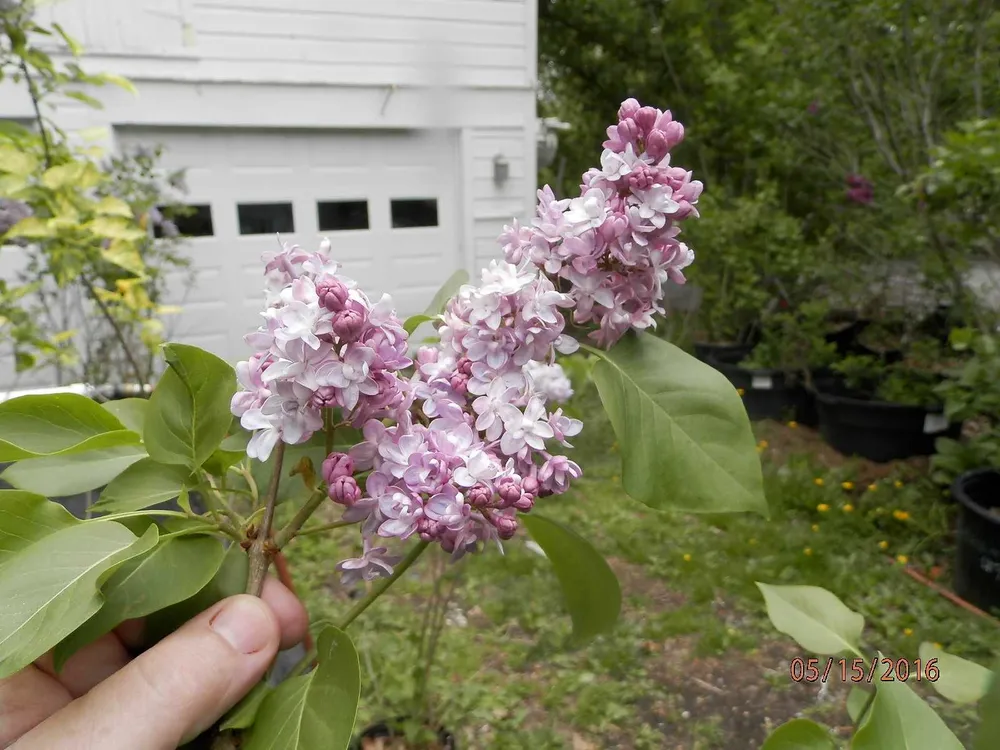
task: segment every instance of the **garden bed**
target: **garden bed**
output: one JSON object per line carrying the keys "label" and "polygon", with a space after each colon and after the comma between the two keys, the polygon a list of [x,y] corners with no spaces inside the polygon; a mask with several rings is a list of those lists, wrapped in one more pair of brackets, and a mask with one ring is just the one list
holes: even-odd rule
{"label": "garden bed", "polygon": [[[825,586],[866,615],[868,643],[897,658],[914,658],[920,641],[936,641],[972,659],[986,660],[997,624],[966,612],[906,575],[896,557],[946,583],[952,543],[947,534],[955,508],[940,501],[939,491],[922,483],[927,459],[880,464],[844,458],[823,443],[814,430],[768,422],[757,425],[772,520],[749,516],[703,517],[657,513],[628,501],[620,487],[618,460],[607,423],[588,410],[587,428],[577,441],[576,459],[588,467],[587,478],[560,502],[574,528],[594,540],[611,561],[623,586],[624,613],[616,634],[579,651],[565,648],[570,622],[552,596],[557,586],[548,565],[520,540],[508,543],[503,557],[491,551],[467,561],[433,685],[435,694],[453,704],[447,720],[462,748],[603,750],[607,748],[709,750],[759,746],[770,729],[797,715],[814,716],[847,734],[849,721],[843,706],[847,686],[793,683],[788,674],[789,659],[803,655],[794,643],[773,632],[754,581],[787,582],[787,570],[796,570],[795,583]],[[381,699],[405,696],[408,678],[398,665],[408,663],[419,605],[430,589],[430,581],[418,572],[400,583],[404,595],[371,608],[367,625],[356,633],[365,684],[359,727],[388,715]],[[350,605],[330,562],[341,557],[333,542],[306,537],[289,549],[295,578],[315,613],[330,617]],[[974,710],[934,704],[963,739],[975,723]]]}

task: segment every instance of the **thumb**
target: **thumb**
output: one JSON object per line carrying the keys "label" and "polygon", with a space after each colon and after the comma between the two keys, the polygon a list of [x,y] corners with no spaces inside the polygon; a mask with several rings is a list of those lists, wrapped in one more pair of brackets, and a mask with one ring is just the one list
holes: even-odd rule
{"label": "thumb", "polygon": [[23,737],[17,746],[19,750],[172,750],[209,727],[262,679],[279,649],[280,627],[274,612],[261,599],[241,594],[220,602],[144,653],[82,697],[61,710]]}

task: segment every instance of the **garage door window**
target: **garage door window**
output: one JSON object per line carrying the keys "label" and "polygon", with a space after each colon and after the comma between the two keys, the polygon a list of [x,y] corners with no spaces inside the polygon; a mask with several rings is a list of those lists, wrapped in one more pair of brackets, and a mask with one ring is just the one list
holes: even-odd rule
{"label": "garage door window", "polygon": [[[185,237],[205,237],[214,235],[214,227],[211,206],[208,204],[187,205],[175,212],[172,221],[178,235]],[[162,224],[154,224],[154,236],[160,238],[173,232],[165,232]]]}
{"label": "garage door window", "polygon": [[392,199],[391,205],[392,228],[438,227],[438,209],[437,200],[433,198],[426,199]]}
{"label": "garage door window", "polygon": [[241,235],[259,235],[281,233],[295,233],[292,203],[244,203],[238,205],[238,215],[239,231]]}
{"label": "garage door window", "polygon": [[317,203],[318,221],[319,231],[365,230],[369,229],[369,221],[368,202],[364,200],[351,200],[349,201],[329,201]]}

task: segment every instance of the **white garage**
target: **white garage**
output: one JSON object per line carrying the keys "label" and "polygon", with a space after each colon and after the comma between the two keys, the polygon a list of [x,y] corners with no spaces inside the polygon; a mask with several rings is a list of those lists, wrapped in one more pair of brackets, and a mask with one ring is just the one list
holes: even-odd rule
{"label": "white garage", "polygon": [[345,274],[357,280],[371,295],[391,294],[402,316],[422,311],[449,272],[464,265],[460,250],[455,187],[459,181],[457,138],[453,132],[388,131],[384,132],[241,130],[122,128],[115,131],[119,145],[127,147],[163,145],[165,167],[186,169],[187,203],[197,212],[183,222],[182,231],[191,238],[184,244],[195,269],[195,285],[189,288],[181,274],[172,279],[168,301],[183,310],[165,321],[170,339],[198,345],[232,361],[246,354],[241,337],[260,323],[263,281],[262,252],[278,248],[278,238],[312,248],[328,236]]}
{"label": "white garage", "polygon": [[[134,82],[138,96],[112,87],[93,91],[105,106],[97,111],[70,99],[57,103],[56,118],[65,131],[105,132],[99,141],[109,152],[137,146],[164,146],[164,167],[186,170],[188,193],[182,199],[196,210],[182,228],[195,273],[190,284],[180,275],[170,280],[169,299],[183,310],[163,320],[170,339],[199,345],[234,363],[247,355],[242,336],[258,326],[262,297],[262,252],[277,247],[278,237],[310,248],[329,236],[336,261],[371,294],[391,293],[402,316],[422,311],[440,284],[460,267],[474,274],[499,253],[496,240],[506,222],[532,216],[536,183],[536,68],[537,0],[272,0],[68,0],[38,8],[42,23],[57,22],[83,45],[85,70],[116,72]],[[24,87],[8,79],[0,84],[0,119],[30,119],[34,112]],[[26,385],[26,375],[15,376],[8,350],[0,341],[0,387]],[[67,384],[73,373],[30,371],[31,385]],[[0,258],[0,277],[12,278],[20,255],[7,251]]]}

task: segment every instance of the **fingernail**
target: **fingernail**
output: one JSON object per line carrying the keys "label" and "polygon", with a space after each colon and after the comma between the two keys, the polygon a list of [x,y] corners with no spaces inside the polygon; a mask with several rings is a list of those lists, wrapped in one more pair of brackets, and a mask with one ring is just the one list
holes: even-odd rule
{"label": "fingernail", "polygon": [[268,646],[273,638],[274,626],[266,604],[258,598],[245,595],[231,598],[210,622],[210,627],[230,644],[237,652],[248,655],[256,653]]}

